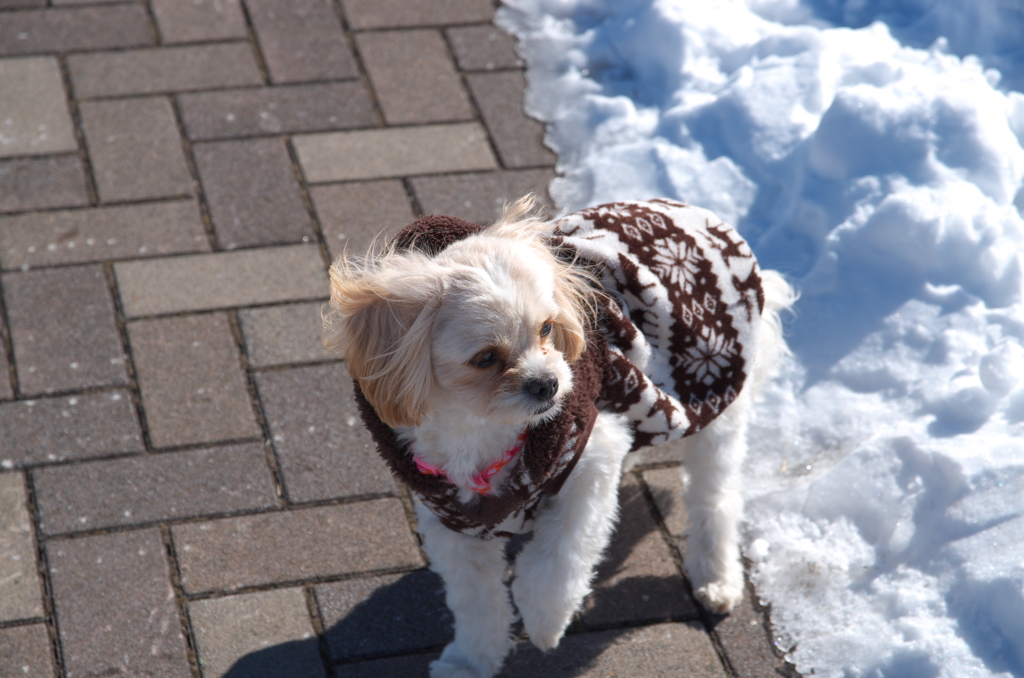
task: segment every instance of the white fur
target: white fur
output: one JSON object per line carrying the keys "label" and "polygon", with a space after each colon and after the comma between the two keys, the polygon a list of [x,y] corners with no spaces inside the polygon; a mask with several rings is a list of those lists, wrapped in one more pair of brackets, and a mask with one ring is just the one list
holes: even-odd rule
{"label": "white fur", "polygon": [[[402,441],[429,463],[441,468],[460,491],[460,501],[472,498],[470,478],[512,446],[519,432],[554,415],[573,382],[563,351],[572,349],[583,308],[559,308],[560,299],[580,303],[580,296],[557,287],[566,276],[554,258],[512,234],[523,231],[500,225],[454,244],[434,260],[375,263],[366,272],[343,268],[332,270],[332,305],[343,310],[332,326],[342,334],[331,341],[348,348],[391,380],[379,390],[365,388],[377,374],[361,374],[349,364],[378,413],[387,410]],[[617,495],[623,464],[633,439],[625,416],[601,412],[582,455],[558,494],[542,500],[532,525],[533,537],[518,556],[511,592],[531,641],[544,651],[556,646],[589,590],[595,569],[611,537],[618,514]],[[793,291],[779,274],[766,270],[761,273],[766,302],[755,365],[738,399],[707,427],[686,440],[686,468],[690,477],[683,498],[690,520],[684,566],[699,600],[712,613],[732,610],[744,593],[736,526],[742,516],[741,473],[749,408],[758,390],[772,375],[778,355],[786,351],[777,314],[794,303]],[[513,607],[505,581],[504,542],[463,535],[445,528],[430,511],[417,504],[418,526],[433,568],[445,581],[447,602],[455,618],[455,638],[430,668],[433,678],[488,678],[498,672],[512,646]],[[386,346],[367,345],[377,340],[374,332],[344,334],[350,318],[361,327],[384,328],[386,336],[401,337],[413,328],[428,355],[417,357],[415,346],[401,338]],[[550,376],[558,378],[558,390],[542,412],[524,392],[523,383]],[[415,299],[404,293],[401,280],[411,266],[419,281]],[[500,367],[480,368],[480,357],[492,352],[501,355]],[[499,489],[509,467],[493,477],[491,487]],[[411,318],[403,328],[386,324],[404,315]],[[379,299],[364,293],[363,285],[382,289]],[[557,328],[549,334],[537,331],[549,321]],[[390,402],[373,402],[389,393],[395,395]],[[411,387],[426,395],[408,398]],[[394,297],[397,311],[386,307]],[[502,236],[520,239],[503,243]]]}
{"label": "white fur", "polygon": [[559,493],[547,499],[534,523],[534,534],[518,557],[512,591],[530,639],[540,649],[547,650],[557,646],[572,616],[589,592],[594,570],[610,540],[618,514],[617,495],[623,460],[632,445],[632,436],[624,416],[601,412],[597,419],[584,453]]}

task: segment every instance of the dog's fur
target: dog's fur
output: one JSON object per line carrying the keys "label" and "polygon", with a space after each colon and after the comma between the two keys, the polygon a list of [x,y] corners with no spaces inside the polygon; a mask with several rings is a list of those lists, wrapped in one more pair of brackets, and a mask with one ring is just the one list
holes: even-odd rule
{"label": "dog's fur", "polygon": [[[556,256],[545,240],[550,224],[531,216],[531,199],[514,204],[496,224],[433,255],[391,248],[359,259],[342,257],[331,269],[332,301],[325,318],[325,345],[341,355],[375,411],[421,459],[443,470],[465,501],[473,497],[471,478],[513,445],[520,432],[554,417],[572,385],[571,365],[584,350],[588,325],[593,324],[593,287],[588,273]],[[530,640],[543,650],[555,647],[590,588],[594,569],[610,539],[617,516],[617,489],[633,436],[624,416],[601,412],[581,458],[559,492],[544,501],[532,525],[533,536],[516,559],[512,594]],[[750,403],[759,387],[771,377],[777,357],[786,350],[777,313],[793,303],[794,293],[778,273],[761,271],[765,300],[756,364],[738,398],[705,429],[685,440],[688,481],[684,499],[690,520],[685,567],[698,598],[707,609],[717,613],[730,611],[743,597],[743,576],[737,541],[737,524],[742,512],[740,467],[746,451],[745,430]],[[486,678],[498,671],[512,646],[513,607],[503,580],[506,564],[503,540],[487,540],[452,532],[420,503],[416,514],[432,568],[445,580],[447,601],[455,617],[455,638],[431,668],[432,677]],[[498,489],[509,467],[492,477],[491,487]]]}

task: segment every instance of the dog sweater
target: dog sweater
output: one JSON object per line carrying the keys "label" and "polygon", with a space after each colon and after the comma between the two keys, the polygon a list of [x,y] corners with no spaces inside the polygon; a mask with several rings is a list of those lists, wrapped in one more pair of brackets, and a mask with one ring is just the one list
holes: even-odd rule
{"label": "dog sweater", "polygon": [[[590,268],[600,281],[599,314],[582,356],[571,365],[574,384],[556,418],[528,430],[521,454],[498,491],[460,503],[457,488],[444,478],[422,472],[390,427],[383,423],[356,384],[356,400],[364,422],[393,474],[401,481],[450,529],[483,538],[507,538],[526,529],[544,495],[556,495],[582,454],[599,411],[621,413],[630,421],[634,435],[633,450],[674,440],[700,431],[737,398],[754,357],[764,299],[755,257],[738,233],[706,210],[666,200],[608,204],[570,214],[552,222],[549,240],[559,256]],[[400,250],[413,248],[432,255],[483,227],[452,217],[427,215],[399,232],[396,243]]]}

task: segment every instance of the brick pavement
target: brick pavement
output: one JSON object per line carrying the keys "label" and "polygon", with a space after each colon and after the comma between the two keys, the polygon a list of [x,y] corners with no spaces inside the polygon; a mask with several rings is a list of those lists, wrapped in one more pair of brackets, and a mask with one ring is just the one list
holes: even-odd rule
{"label": "brick pavement", "polygon": [[[452,635],[440,581],[426,569],[406,494],[391,480],[358,422],[345,367],[318,344],[318,310],[327,293],[326,268],[331,258],[426,213],[446,213],[485,223],[504,201],[532,190],[545,196],[556,158],[542,143],[542,127],[522,113],[523,71],[510,39],[492,26],[493,0],[0,0],[0,677],[163,676],[184,678],[418,676]],[[751,600],[727,619],[708,619],[694,604],[680,570],[679,454],[670,448],[627,475],[622,487],[623,519],[596,587],[559,650],[543,657],[521,640],[504,676],[790,676],[770,645],[763,612]]]}

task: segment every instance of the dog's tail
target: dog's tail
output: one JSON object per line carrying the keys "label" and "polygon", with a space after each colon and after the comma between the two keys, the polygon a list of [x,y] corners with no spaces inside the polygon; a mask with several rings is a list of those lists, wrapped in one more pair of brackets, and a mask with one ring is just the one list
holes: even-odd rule
{"label": "dog's tail", "polygon": [[792,354],[784,339],[781,314],[786,311],[791,311],[799,295],[778,271],[763,269],[760,273],[765,302],[763,312],[756,358],[752,378],[755,393],[760,392],[763,386],[776,376],[781,360]]}

